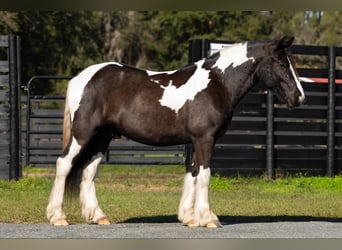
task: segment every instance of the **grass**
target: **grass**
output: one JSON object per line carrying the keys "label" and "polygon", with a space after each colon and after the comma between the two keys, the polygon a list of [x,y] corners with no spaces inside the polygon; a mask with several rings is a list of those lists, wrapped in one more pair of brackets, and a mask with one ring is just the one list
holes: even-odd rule
{"label": "grass", "polygon": [[[281,178],[271,182],[262,177],[253,177],[247,178],[243,177],[227,178],[216,175],[211,177],[210,194],[212,208],[222,221],[265,221],[288,220],[335,220],[342,221],[342,176],[337,176],[333,178],[300,176]],[[176,214],[181,193],[181,189],[184,172],[183,166],[101,166],[96,181],[98,199],[102,208],[112,222],[160,222],[177,221]],[[25,168],[22,179],[18,181],[10,181],[0,180],[0,222],[14,223],[48,223],[45,217],[45,211],[54,176],[54,169]],[[84,223],[80,211],[79,202],[66,202],[65,209],[70,223]]]}
{"label": "grass", "polygon": [[[280,220],[338,220],[342,219],[342,178],[339,176],[333,178],[321,177],[288,177],[270,182],[265,179],[255,178],[240,178],[228,180],[223,177],[223,181],[228,189],[218,189],[213,192],[212,199],[217,199],[213,204],[213,209],[217,208],[220,212],[219,214],[226,215],[226,219],[238,221],[259,220],[273,221]],[[230,192],[225,192],[225,190],[230,190]]]}

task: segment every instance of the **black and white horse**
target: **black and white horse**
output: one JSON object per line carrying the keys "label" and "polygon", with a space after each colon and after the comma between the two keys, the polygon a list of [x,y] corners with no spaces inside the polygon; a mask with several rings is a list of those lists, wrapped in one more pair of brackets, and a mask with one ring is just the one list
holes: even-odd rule
{"label": "black and white horse", "polygon": [[303,89],[299,81],[289,48],[294,38],[285,38],[267,43],[259,43],[243,42],[224,49],[212,56],[174,71],[156,72],[138,69],[118,63],[110,62],[93,65],[87,68],[69,82],[65,106],[63,137],[64,152],[56,161],[56,176],[47,208],[47,217],[52,225],[68,225],[63,208],[63,202],[66,184],[70,183],[80,187],[80,197],[83,216],[88,223],[105,224],[110,223],[105,214],[99,207],[95,191],[94,178],[99,164],[112,138],[124,136],[141,143],[153,145],[170,145],[192,143],[194,147],[192,162],[186,169],[181,199],[178,210],[178,219],[188,226],[221,227],[220,222],[209,206],[208,190],[210,178],[210,161],[215,141],[224,134],[231,119],[234,108],[240,100],[255,84],[265,90],[272,90],[285,101],[289,109],[299,105],[304,101]]}

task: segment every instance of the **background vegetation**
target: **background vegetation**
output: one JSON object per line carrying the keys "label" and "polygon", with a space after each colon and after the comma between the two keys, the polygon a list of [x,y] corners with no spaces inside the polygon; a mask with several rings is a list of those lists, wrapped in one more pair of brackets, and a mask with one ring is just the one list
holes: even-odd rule
{"label": "background vegetation", "polygon": [[[267,40],[279,37],[283,35],[295,35],[297,44],[324,45],[342,45],[342,13],[337,11],[248,11],[117,11],[113,12],[93,11],[62,12],[58,11],[35,11],[13,12],[0,11],[0,34],[18,34],[22,40],[22,82],[26,83],[33,75],[74,75],[81,69],[91,64],[106,61],[118,61],[135,66],[157,70],[171,70],[188,63],[188,40],[196,38],[224,39],[233,41],[244,40]],[[46,84],[41,84],[36,91],[41,93],[58,92],[66,88],[57,89]]]}

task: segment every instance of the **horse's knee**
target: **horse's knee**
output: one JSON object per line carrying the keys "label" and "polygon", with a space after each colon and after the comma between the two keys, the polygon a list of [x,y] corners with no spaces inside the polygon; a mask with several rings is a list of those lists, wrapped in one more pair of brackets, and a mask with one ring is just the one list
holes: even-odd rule
{"label": "horse's knee", "polygon": [[82,147],[74,137],[73,136],[68,152],[59,157],[58,158],[56,162],[56,175],[59,176],[68,176],[73,166],[73,160],[78,156],[80,152]]}
{"label": "horse's knee", "polygon": [[190,171],[192,175],[192,177],[197,177],[199,173],[199,166],[198,168],[197,164],[192,163],[192,168],[191,166]]}
{"label": "horse's knee", "polygon": [[191,164],[186,166],[186,171],[187,173],[191,173],[192,177],[197,177],[197,176],[199,173],[199,166],[196,159],[196,153],[194,153]]}
{"label": "horse's knee", "polygon": [[56,176],[66,176],[68,175],[70,171],[72,166],[70,162],[68,160],[63,157],[59,157],[56,162]]}
{"label": "horse's knee", "polygon": [[102,153],[98,153],[98,154],[92,157],[91,162],[91,163],[86,166],[83,171],[82,177],[82,181],[93,181],[94,178],[97,172],[98,167],[103,157],[103,155]]}

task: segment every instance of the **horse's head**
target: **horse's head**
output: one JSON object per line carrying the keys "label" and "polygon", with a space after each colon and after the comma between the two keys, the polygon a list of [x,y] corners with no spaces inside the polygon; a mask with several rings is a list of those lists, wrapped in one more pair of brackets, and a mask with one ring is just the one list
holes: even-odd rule
{"label": "horse's head", "polygon": [[291,53],[289,49],[292,44],[294,37],[288,38],[284,37],[284,38],[272,42],[264,46],[264,48],[266,55],[262,60],[259,65],[258,71],[257,75],[260,83],[263,84],[266,89],[272,89],[279,98],[284,100],[289,108],[294,108],[292,107],[298,106],[304,101],[305,97],[303,89],[299,81],[297,72],[294,64],[294,60]]}

